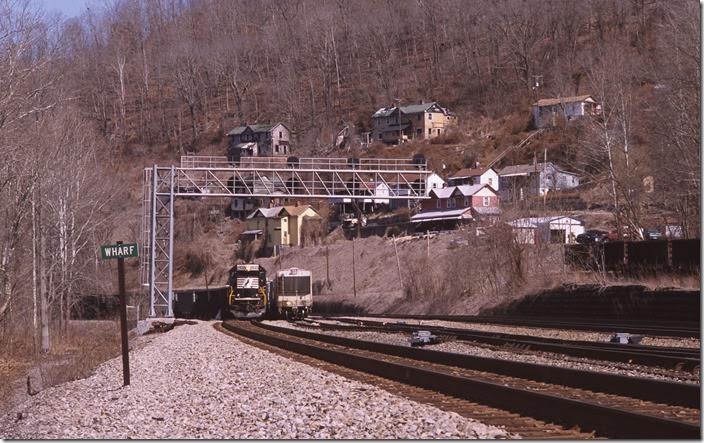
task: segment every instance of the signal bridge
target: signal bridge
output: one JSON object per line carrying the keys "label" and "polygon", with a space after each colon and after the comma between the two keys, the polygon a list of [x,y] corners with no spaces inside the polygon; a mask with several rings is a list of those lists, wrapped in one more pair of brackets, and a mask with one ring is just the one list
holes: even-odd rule
{"label": "signal bridge", "polygon": [[151,317],[173,317],[174,200],[178,197],[230,197],[327,199],[333,201],[368,199],[372,196],[385,199],[427,199],[427,177],[433,172],[428,170],[426,160],[420,155],[412,159],[340,158],[306,158],[248,157],[230,162],[226,156],[181,156],[180,166],[155,166],[144,169],[140,279],[141,286],[148,292]]}

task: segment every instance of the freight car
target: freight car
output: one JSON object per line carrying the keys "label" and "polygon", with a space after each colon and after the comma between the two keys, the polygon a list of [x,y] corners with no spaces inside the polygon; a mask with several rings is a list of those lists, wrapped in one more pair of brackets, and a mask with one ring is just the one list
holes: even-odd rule
{"label": "freight car", "polygon": [[267,280],[266,271],[263,267],[257,264],[241,264],[231,268],[228,283],[229,290],[227,301],[229,311],[237,318],[264,318],[262,317],[292,319],[303,318],[312,311],[312,276],[310,271],[296,268],[285,269],[278,272],[274,281]]}

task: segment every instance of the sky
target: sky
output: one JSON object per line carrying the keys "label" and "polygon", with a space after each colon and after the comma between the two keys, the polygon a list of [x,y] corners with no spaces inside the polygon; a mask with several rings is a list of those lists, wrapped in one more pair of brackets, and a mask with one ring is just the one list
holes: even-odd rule
{"label": "sky", "polygon": [[86,10],[86,6],[90,6],[99,4],[99,0],[34,0],[47,12],[59,12],[66,18],[77,17]]}

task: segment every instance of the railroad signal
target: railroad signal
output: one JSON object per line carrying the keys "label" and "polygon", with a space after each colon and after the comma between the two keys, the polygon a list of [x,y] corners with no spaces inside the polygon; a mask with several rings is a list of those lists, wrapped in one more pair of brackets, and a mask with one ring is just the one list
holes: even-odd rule
{"label": "railroad signal", "polygon": [[120,313],[123,371],[123,376],[124,386],[130,385],[129,354],[127,327],[126,301],[125,284],[124,258],[138,256],[138,248],[136,243],[124,244],[121,240],[114,245],[104,245],[100,247],[102,259],[117,259],[118,271],[118,281],[120,304]]}

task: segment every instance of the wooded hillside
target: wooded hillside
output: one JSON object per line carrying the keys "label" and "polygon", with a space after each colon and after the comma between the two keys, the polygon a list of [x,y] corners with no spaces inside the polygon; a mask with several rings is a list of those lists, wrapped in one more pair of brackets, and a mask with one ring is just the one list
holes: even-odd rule
{"label": "wooded hillside", "polygon": [[[0,0],[0,223],[0,322],[7,328],[9,315],[19,320],[21,335],[29,322],[37,332],[39,316],[56,316],[64,327],[77,294],[106,291],[96,250],[118,230],[131,234],[140,196],[136,192],[141,165],[160,159],[174,160],[185,151],[216,151],[224,146],[223,134],[236,124],[285,121],[294,132],[294,152],[299,155],[319,155],[344,123],[358,133],[369,130],[373,111],[394,102],[438,101],[458,114],[461,131],[481,138],[457,139],[481,155],[486,145],[481,137],[494,137],[492,149],[503,149],[501,135],[519,135],[529,128],[529,105],[538,98],[590,94],[602,105],[603,116],[579,128],[550,133],[551,146],[594,187],[603,186],[619,220],[634,225],[649,208],[673,212],[689,237],[699,234],[700,164],[700,27],[697,1],[613,0],[470,1],[462,0],[259,0],[155,0],[111,1],[69,20],[48,16],[27,0]],[[655,191],[646,195],[641,182],[651,175]]]}

